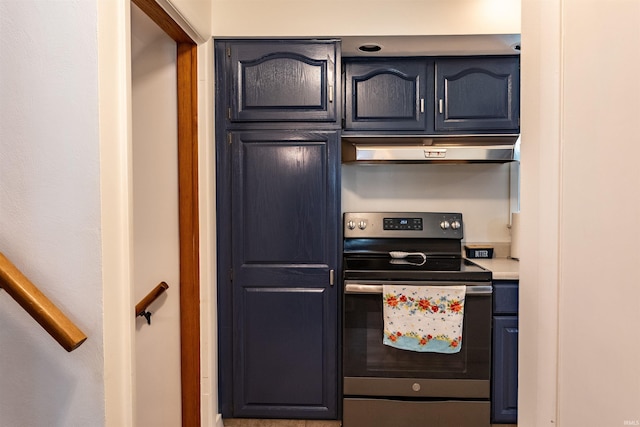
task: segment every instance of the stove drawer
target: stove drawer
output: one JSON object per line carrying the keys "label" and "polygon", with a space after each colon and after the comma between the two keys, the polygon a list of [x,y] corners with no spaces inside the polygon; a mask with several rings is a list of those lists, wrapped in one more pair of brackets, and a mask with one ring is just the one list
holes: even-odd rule
{"label": "stove drawer", "polygon": [[441,427],[481,427],[490,426],[490,401],[458,401],[454,400],[442,401],[409,401],[386,399],[360,398],[345,398],[343,410],[343,427],[414,427],[418,426]]}

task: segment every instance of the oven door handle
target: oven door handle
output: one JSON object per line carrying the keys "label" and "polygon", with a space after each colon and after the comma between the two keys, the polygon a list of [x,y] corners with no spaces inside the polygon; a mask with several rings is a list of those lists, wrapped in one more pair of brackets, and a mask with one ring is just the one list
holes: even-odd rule
{"label": "oven door handle", "polygon": [[[382,294],[383,290],[383,285],[364,284],[353,283],[345,285],[345,294]],[[472,286],[466,286],[466,295],[491,295],[493,289],[491,285],[476,285]],[[437,283],[433,283],[434,287],[439,285]]]}

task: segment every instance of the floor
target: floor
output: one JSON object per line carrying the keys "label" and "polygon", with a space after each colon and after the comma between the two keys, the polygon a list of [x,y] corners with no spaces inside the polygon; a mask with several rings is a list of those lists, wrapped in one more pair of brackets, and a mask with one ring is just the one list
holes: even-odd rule
{"label": "floor", "polygon": [[[313,420],[275,420],[253,419],[224,419],[224,427],[341,427],[341,421]],[[493,427],[518,427],[514,424],[494,424]]]}
{"label": "floor", "polygon": [[224,427],[341,427],[341,421],[317,420],[281,420],[249,419],[224,419]]}

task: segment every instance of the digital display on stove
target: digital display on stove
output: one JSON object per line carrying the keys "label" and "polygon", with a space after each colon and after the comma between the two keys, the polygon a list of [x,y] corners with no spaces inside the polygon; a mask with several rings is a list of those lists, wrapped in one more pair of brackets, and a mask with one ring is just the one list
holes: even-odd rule
{"label": "digital display on stove", "polygon": [[383,223],[383,230],[423,230],[423,223],[422,218],[384,218]]}

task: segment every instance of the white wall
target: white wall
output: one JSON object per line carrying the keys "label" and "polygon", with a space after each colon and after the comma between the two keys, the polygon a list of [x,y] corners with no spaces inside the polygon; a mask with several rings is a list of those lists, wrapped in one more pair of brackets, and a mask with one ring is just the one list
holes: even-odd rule
{"label": "white wall", "polygon": [[557,409],[558,293],[559,261],[559,207],[560,157],[559,140],[561,115],[560,86],[561,65],[560,48],[560,9],[558,1],[523,0],[523,52],[521,56],[521,129],[524,141],[521,147],[521,192],[520,243],[519,374],[519,425],[523,427],[558,426]]}
{"label": "white wall", "polygon": [[640,257],[636,248],[640,233],[640,199],[636,189],[640,181],[637,159],[640,154],[640,139],[633,127],[640,117],[640,49],[640,3],[635,1],[523,0],[523,138],[529,143],[522,146],[522,242],[521,278],[520,426],[619,426],[640,424],[640,366],[637,362],[640,351],[640,312],[637,307],[640,300]]}
{"label": "white wall", "polygon": [[[564,0],[563,5],[563,51],[561,161],[560,238],[559,332],[558,419],[560,423],[576,423],[584,425],[619,425],[628,420],[640,425],[640,365],[637,357],[640,353],[640,269],[640,256],[636,244],[640,236],[640,196],[637,189],[640,184],[640,171],[637,161],[640,155],[640,137],[632,130],[640,117],[640,26],[640,4],[636,1],[594,1],[586,3],[574,0]],[[597,262],[585,269],[584,260],[594,256],[594,247],[606,248],[595,257]],[[613,158],[601,155],[602,145],[620,155]],[[603,67],[625,78],[603,78]],[[590,311],[584,307],[606,307],[610,302],[610,310]],[[601,54],[595,55],[585,52],[584,45]],[[601,108],[603,99],[613,108]]]}
{"label": "white wall", "polygon": [[[18,2],[0,0],[0,180],[0,232],[5,246],[0,249],[88,334],[88,341],[69,355],[4,293],[0,290],[0,426],[135,426],[133,402],[133,340],[134,332],[132,278],[131,122],[129,0],[71,0],[57,3],[29,0]],[[178,5],[190,17],[198,9],[206,17],[197,22],[208,22],[209,1],[193,6]],[[215,372],[208,368],[206,388],[210,401],[215,403]],[[199,128],[202,136],[211,131],[206,118]],[[206,85],[206,75],[200,81]]]}
{"label": "white wall", "polygon": [[405,0],[400,2],[396,0],[328,0],[324,1],[304,0],[212,0],[212,27],[214,37],[248,36],[253,37],[284,36],[346,36],[369,35],[437,35],[460,34],[520,34],[520,2],[515,0]]}
{"label": "white wall", "polygon": [[133,152],[133,256],[134,300],[139,301],[161,282],[165,281],[170,287],[148,309],[152,314],[150,326],[143,317],[136,318],[135,354],[136,426],[172,427],[181,425],[180,305],[178,192],[176,43],[136,6],[131,6],[131,59]]}
{"label": "white wall", "polygon": [[0,290],[0,423],[3,427],[74,426],[98,426],[104,424],[103,319],[98,115],[98,83],[96,3],[91,1],[49,2],[25,0],[0,2],[0,246],[0,250],[86,333],[88,340],[73,353],[67,353],[4,292]]}
{"label": "white wall", "polygon": [[510,164],[421,165],[342,165],[342,212],[394,211],[459,212],[463,213],[464,229],[464,241],[476,243],[499,242],[510,243],[510,235],[507,226],[510,221]]}
{"label": "white wall", "polygon": [[215,131],[214,114],[214,51],[214,44],[211,38],[208,42],[198,46],[198,146],[199,190],[200,272],[201,346],[202,425],[222,427],[222,418],[218,412],[217,327],[217,291],[215,282],[216,272],[216,249],[215,160],[215,148],[214,135]]}

